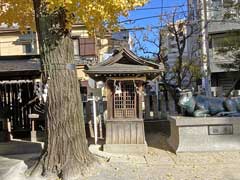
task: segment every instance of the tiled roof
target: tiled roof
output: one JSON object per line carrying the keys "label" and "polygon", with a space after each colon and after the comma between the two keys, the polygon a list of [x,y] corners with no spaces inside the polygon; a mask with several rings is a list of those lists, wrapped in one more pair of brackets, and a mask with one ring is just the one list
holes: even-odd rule
{"label": "tiled roof", "polygon": [[126,49],[122,49],[121,51],[117,52],[108,59],[100,63],[93,66],[87,66],[86,65],[84,73],[85,71],[91,78],[98,79],[96,78],[111,76],[112,73],[116,76],[127,76],[131,75],[132,76],[143,75],[147,77],[148,79],[152,79],[158,76],[164,69],[163,65],[161,64],[157,64],[153,62],[145,60],[137,56],[132,52],[131,51]]}
{"label": "tiled roof", "polygon": [[39,56],[0,56],[0,73],[7,72],[14,72],[31,71],[40,71],[41,67],[40,63],[40,59]]}
{"label": "tiled roof", "polygon": [[117,73],[124,73],[122,74],[129,73],[137,74],[140,73],[145,73],[158,72],[161,70],[145,65],[140,65],[126,64],[122,64],[117,63],[106,66],[96,66],[91,68],[91,66],[87,72],[90,73],[98,73],[102,72],[106,74]]}
{"label": "tiled roof", "polygon": [[112,56],[108,59],[94,66],[87,66],[86,68],[86,72],[89,73],[98,73],[96,72],[103,73],[115,73],[113,72],[119,73],[138,72],[138,73],[145,72],[159,72],[164,70],[164,68],[162,64],[157,64],[153,62],[142,59],[137,56],[132,52],[131,51],[126,49],[122,49],[121,51]]}

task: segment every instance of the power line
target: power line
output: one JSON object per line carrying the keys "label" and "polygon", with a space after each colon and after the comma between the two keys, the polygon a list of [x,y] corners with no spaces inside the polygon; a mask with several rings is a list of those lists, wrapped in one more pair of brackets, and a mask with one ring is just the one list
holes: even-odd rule
{"label": "power line", "polygon": [[161,6],[146,8],[135,9],[132,11],[143,11],[148,10],[161,9],[165,9],[178,8],[187,6],[183,4],[181,5],[175,6],[177,5],[173,6]]}
{"label": "power line", "polygon": [[[177,17],[179,14],[190,13],[190,11],[177,11],[173,13],[169,13],[163,14],[162,13],[158,15],[150,16],[142,17],[133,19],[129,19],[118,22],[118,24],[127,23],[127,22],[132,23],[136,21],[138,21],[148,19],[158,18],[162,17],[166,16],[164,17],[170,16],[174,14],[176,14]],[[210,9],[208,10],[206,11],[208,12],[224,12],[220,9]]]}
{"label": "power line", "polygon": [[[135,22],[136,21],[148,19],[157,18],[161,17],[166,16],[166,17],[173,14],[173,13],[169,13],[165,14],[162,14],[151,16],[142,17],[133,19],[129,19],[118,22],[119,24],[129,22]],[[176,13],[176,16],[180,14],[186,13],[189,11],[178,11],[174,12],[175,15]]]}
{"label": "power line", "polygon": [[[128,32],[141,31],[145,30],[160,29],[166,27],[166,25],[160,25],[158,26],[153,26],[141,27],[125,28],[120,30],[123,31],[130,31]],[[209,23],[213,22],[217,22],[228,23],[226,22],[231,23],[239,23],[240,25],[240,19],[239,21],[231,20],[210,20]],[[198,20],[198,23],[201,21],[203,20]]]}

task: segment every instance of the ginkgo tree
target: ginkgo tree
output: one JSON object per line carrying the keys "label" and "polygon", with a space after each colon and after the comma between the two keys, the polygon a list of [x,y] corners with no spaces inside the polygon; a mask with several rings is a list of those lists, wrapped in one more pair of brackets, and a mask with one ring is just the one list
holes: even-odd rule
{"label": "ginkgo tree", "polygon": [[41,56],[42,72],[43,81],[48,83],[49,88],[47,106],[47,140],[42,154],[38,163],[33,170],[33,172],[39,172],[43,175],[49,176],[51,174],[55,174],[62,179],[68,180],[75,179],[82,175],[94,162],[94,158],[91,154],[88,149],[85,132],[79,86],[77,79],[76,71],[74,67],[73,44],[71,38],[71,27],[76,22],[84,23],[90,34],[94,34],[97,32],[102,32],[106,29],[115,29],[117,26],[117,20],[120,15],[126,16],[129,10],[133,9],[138,6],[142,6],[147,0],[1,0],[0,23],[4,23],[10,26],[14,23],[18,24],[21,31],[24,31],[27,27],[37,31]]}

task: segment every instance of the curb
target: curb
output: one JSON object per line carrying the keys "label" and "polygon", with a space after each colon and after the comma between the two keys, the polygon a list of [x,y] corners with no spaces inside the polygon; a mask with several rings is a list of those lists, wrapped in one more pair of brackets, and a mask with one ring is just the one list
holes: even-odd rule
{"label": "curb", "polygon": [[103,158],[107,161],[116,162],[130,162],[132,161],[137,162],[143,164],[147,164],[147,162],[145,158],[145,156],[141,155],[142,156],[136,155],[119,154],[105,152],[101,150],[102,146],[101,145],[97,145],[91,144],[89,147],[89,151],[93,154],[99,157]]}

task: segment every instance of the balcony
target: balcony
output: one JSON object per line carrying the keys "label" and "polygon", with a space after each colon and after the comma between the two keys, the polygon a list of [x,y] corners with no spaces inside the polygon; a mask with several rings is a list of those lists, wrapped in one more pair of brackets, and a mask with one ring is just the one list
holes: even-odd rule
{"label": "balcony", "polygon": [[230,22],[232,21],[226,22],[227,21],[223,22],[220,21],[216,22],[218,21],[213,21],[209,23],[208,30],[209,34],[221,33],[224,32],[228,31],[239,30],[240,28],[240,23],[238,22]]}
{"label": "balcony", "polygon": [[233,9],[233,5],[234,4],[230,5],[229,1],[225,1],[224,0],[223,5],[219,4],[213,4],[208,6],[208,21],[209,19],[208,31],[210,34],[219,33],[227,31],[236,30],[240,29],[240,22],[239,24],[240,16],[239,8],[238,10],[234,8]]}
{"label": "balcony", "polygon": [[209,49],[210,64],[210,68],[212,73],[222,72],[226,72],[227,70],[220,67],[220,65],[227,64],[228,64],[234,61],[233,57],[231,56],[231,52],[225,54],[221,54],[217,53],[218,52],[211,49]]}
{"label": "balcony", "polygon": [[97,57],[95,56],[79,56],[75,55],[74,58],[76,66],[77,65],[93,65],[97,63],[98,61]]}

